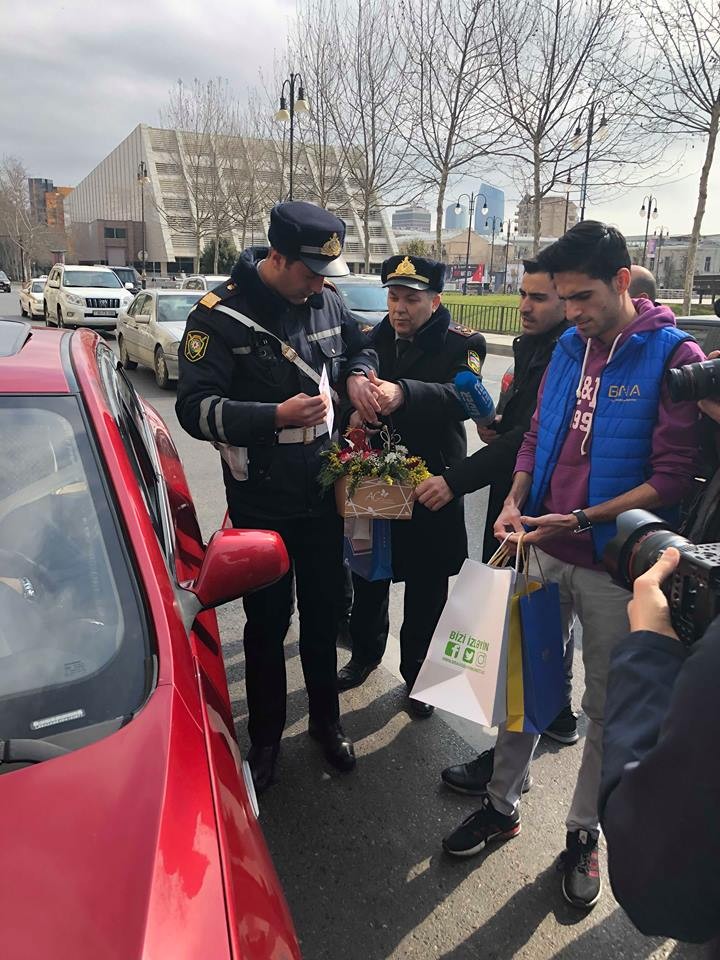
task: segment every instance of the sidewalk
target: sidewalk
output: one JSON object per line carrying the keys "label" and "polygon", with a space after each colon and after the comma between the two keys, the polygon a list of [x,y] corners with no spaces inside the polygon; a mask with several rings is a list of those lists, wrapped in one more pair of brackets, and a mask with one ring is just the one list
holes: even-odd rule
{"label": "sidewalk", "polygon": [[491,333],[483,333],[487,344],[488,353],[512,357],[513,355],[512,345],[516,335],[506,335]]}

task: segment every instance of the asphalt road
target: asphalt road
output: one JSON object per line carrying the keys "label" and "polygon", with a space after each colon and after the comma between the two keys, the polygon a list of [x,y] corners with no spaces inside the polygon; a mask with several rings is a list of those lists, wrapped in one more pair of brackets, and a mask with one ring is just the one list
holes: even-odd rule
{"label": "asphalt road", "polygon": [[[278,767],[279,781],[261,799],[261,822],[287,896],[306,960],[511,960],[597,960],[607,958],[692,960],[703,955],[701,949],[642,937],[632,926],[614,900],[605,875],[605,896],[587,917],[567,906],[562,899],[554,860],[564,845],[564,817],[573,787],[583,743],[565,748],[543,740],[533,765],[535,785],[523,804],[523,829],[518,838],[479,856],[458,862],[442,854],[439,840],[475,808],[477,802],[440,788],[438,773],[448,763],[467,759],[493,743],[493,734],[438,711],[430,720],[414,721],[404,712],[395,635],[391,639],[385,661],[362,688],[342,695],[343,725],[355,742],[359,765],[354,773],[342,776],[329,767],[306,734],[307,706],[297,650],[297,625],[294,621],[286,643],[288,670],[288,721]],[[213,450],[182,432],[174,413],[174,393],[158,390],[151,371],[140,368],[129,375],[138,391],[153,404],[167,422],[183,459],[205,537],[222,522],[224,503],[219,461]],[[247,750],[242,643],[242,606],[235,602],[218,611],[240,745]],[[467,497],[466,510],[472,557],[479,557],[486,500],[482,492]],[[484,368],[485,383],[496,397],[507,357],[489,355]],[[396,636],[401,620],[402,585],[392,589],[391,628]],[[17,296],[0,293],[0,316],[18,316]],[[583,668],[577,654],[575,706],[579,707]],[[473,428],[468,432],[471,450],[479,445]],[[339,663],[348,656],[340,649]]]}

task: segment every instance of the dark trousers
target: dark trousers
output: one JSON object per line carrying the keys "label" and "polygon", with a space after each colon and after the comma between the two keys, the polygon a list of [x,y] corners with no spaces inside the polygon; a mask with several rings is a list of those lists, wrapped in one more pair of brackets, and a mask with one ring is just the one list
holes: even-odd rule
{"label": "dark trousers", "polygon": [[[419,576],[407,578],[405,582],[403,621],[400,632],[401,674],[409,689],[413,686],[428,649],[429,644],[448,595],[448,577],[423,571]],[[389,629],[389,595],[391,580],[368,581],[353,574],[354,599],[350,625],[353,659],[364,664],[373,664],[381,661],[385,651]]]}
{"label": "dark trousers", "polygon": [[247,620],[244,633],[246,672],[246,690],[249,716],[248,729],[251,742],[256,745],[270,745],[280,740],[286,719],[286,677],[284,643],[293,610],[293,579],[294,575],[300,624],[299,647],[302,667],[308,696],[310,720],[320,724],[337,722],[340,715],[336,685],[336,640],[339,611],[334,600],[342,589],[342,520],[333,513],[326,516],[277,521],[258,520],[233,514],[232,519],[234,527],[276,530],[283,537],[292,565],[288,574],[275,584],[245,597],[243,603]]}

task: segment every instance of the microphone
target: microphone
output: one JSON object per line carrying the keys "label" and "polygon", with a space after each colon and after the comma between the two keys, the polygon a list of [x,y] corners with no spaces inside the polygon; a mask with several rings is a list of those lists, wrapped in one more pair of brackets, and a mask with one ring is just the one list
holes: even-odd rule
{"label": "microphone", "polygon": [[480,426],[484,426],[492,422],[495,418],[495,408],[494,401],[482,383],[482,378],[468,370],[459,372],[455,377],[454,384],[460,401],[469,417]]}

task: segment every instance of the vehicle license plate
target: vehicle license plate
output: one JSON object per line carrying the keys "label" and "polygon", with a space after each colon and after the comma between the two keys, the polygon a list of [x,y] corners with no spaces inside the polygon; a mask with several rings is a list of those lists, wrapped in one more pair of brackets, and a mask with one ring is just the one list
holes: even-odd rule
{"label": "vehicle license plate", "polygon": [[110,309],[97,309],[93,311],[93,316],[112,316],[112,317],[116,316],[117,311]]}

